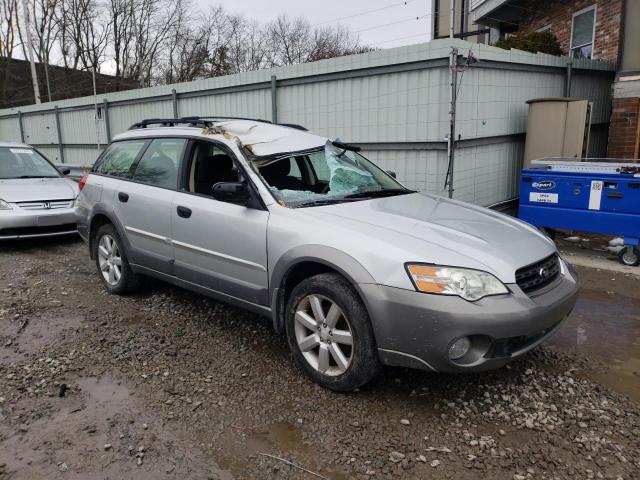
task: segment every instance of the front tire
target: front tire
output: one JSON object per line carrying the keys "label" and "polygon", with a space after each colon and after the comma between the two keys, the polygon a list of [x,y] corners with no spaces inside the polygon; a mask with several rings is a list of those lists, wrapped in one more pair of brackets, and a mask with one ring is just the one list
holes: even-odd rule
{"label": "front tire", "polygon": [[338,274],[328,273],[314,276],[304,280],[294,288],[287,303],[286,316],[286,334],[288,343],[297,365],[316,383],[326,388],[340,392],[349,392],[364,385],[377,375],[381,367],[377,352],[373,331],[367,311],[357,293],[349,282]]}
{"label": "front tire", "polygon": [[619,253],[619,259],[622,264],[629,266],[636,266],[640,265],[640,249],[634,246],[625,246]]}
{"label": "front tire", "polygon": [[131,269],[126,256],[123,246],[123,242],[111,224],[107,224],[100,227],[97,232],[93,244],[93,255],[95,259],[98,276],[107,290],[111,293],[120,295],[133,292],[139,288],[140,284],[140,276],[134,273]]}

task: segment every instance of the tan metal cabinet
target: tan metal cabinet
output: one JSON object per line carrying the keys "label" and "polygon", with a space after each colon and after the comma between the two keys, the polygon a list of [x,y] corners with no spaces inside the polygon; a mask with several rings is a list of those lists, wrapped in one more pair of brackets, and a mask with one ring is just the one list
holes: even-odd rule
{"label": "tan metal cabinet", "polygon": [[541,98],[527,101],[529,108],[524,160],[524,168],[531,166],[531,161],[543,158],[559,158],[580,160],[587,157],[589,138],[591,111],[591,103],[587,100],[571,98]]}

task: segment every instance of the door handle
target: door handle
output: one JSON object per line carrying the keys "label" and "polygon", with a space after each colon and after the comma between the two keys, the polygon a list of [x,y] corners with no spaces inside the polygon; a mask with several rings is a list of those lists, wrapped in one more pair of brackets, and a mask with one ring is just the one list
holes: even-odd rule
{"label": "door handle", "polygon": [[125,203],[129,200],[129,196],[127,193],[119,192],[118,194],[118,198],[121,202]]}
{"label": "door handle", "polygon": [[190,218],[191,214],[192,214],[192,210],[186,207],[181,206],[177,206],[177,212],[180,217],[185,218]]}

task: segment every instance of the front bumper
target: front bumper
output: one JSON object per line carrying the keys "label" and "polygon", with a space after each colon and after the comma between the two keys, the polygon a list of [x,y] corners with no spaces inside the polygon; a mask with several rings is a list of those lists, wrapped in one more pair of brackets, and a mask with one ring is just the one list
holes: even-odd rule
{"label": "front bumper", "polygon": [[0,210],[0,240],[10,240],[41,237],[73,234],[77,232],[75,213],[73,208],[30,210],[23,210],[16,206],[10,210]]}
{"label": "front bumper", "polygon": [[[372,321],[381,360],[384,364],[445,372],[463,372],[484,370],[501,367],[510,360],[536,347],[554,333],[572,310],[577,300],[579,282],[577,274],[571,266],[567,264],[566,272],[555,281],[535,294],[527,295],[516,285],[507,285],[512,294],[488,297],[475,302],[468,302],[458,297],[433,295],[373,284],[360,285]],[[452,343],[462,337],[470,337],[472,346],[468,354],[455,361],[450,359],[448,353]]]}

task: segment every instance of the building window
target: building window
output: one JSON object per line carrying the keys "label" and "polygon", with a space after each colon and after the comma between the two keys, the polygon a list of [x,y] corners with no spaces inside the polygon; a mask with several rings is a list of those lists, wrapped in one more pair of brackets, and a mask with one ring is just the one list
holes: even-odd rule
{"label": "building window", "polygon": [[595,33],[596,13],[596,5],[593,5],[573,14],[571,40],[571,55],[575,58],[585,58],[592,59]]}

